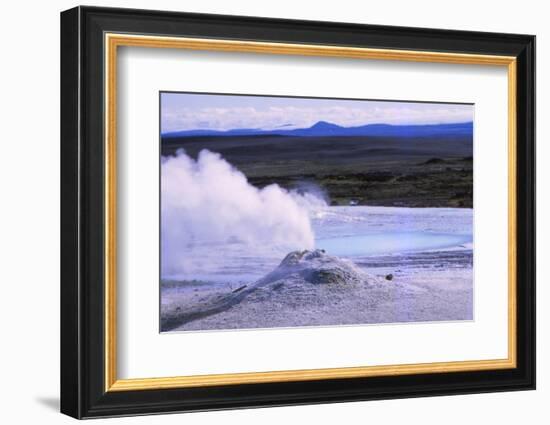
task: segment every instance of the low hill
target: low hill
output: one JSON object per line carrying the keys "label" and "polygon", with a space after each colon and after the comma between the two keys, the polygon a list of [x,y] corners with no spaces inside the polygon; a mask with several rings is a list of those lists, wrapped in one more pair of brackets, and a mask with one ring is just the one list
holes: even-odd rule
{"label": "low hill", "polygon": [[192,137],[224,137],[247,136],[274,136],[297,137],[333,137],[338,136],[342,137],[357,136],[398,137],[414,138],[440,136],[471,136],[473,129],[473,122],[445,124],[411,125],[369,124],[360,126],[346,127],[324,121],[320,121],[308,128],[285,129],[283,128],[266,130],[262,129],[242,129],[220,130],[200,129],[171,132],[163,134],[164,139]]}

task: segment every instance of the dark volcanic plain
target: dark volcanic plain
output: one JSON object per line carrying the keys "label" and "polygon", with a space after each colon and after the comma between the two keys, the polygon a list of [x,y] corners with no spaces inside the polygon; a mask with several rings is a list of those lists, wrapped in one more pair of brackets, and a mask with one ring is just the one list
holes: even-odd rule
{"label": "dark volcanic plain", "polygon": [[305,190],[312,184],[318,186],[326,194],[332,205],[351,205],[422,207],[473,207],[473,145],[471,136],[457,135],[446,135],[422,137],[340,136],[309,137],[263,136],[228,136],[172,137],[162,139],[161,150],[162,156],[173,155],[181,147],[194,159],[203,148],[219,154],[246,175],[250,183],[260,188],[275,183],[287,189]]}

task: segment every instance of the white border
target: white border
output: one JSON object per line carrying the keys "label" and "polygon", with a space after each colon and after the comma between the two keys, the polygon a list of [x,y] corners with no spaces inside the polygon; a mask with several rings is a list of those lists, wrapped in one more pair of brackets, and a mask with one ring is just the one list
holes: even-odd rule
{"label": "white border", "polygon": [[[507,67],[343,59],[121,47],[118,56],[118,253],[118,330],[118,379],[226,373],[470,360],[507,358],[507,268],[500,266],[507,262],[507,187],[501,182],[507,182]],[[474,188],[475,226],[474,244],[475,290],[475,322],[415,323],[390,325],[159,334],[158,317],[159,176],[158,99],[161,90],[382,99],[469,102],[475,103]]]}

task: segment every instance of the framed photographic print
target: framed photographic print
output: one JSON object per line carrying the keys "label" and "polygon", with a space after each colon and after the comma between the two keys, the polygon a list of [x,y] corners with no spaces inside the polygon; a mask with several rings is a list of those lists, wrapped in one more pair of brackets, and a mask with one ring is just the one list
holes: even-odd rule
{"label": "framed photographic print", "polygon": [[120,9],[78,7],[61,13],[61,159],[62,165],[61,412],[80,418],[531,389],[535,388],[535,329],[534,36]]}

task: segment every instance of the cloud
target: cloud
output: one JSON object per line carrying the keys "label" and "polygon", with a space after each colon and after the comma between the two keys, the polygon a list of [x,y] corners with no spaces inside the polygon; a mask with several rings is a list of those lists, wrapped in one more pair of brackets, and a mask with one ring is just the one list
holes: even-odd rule
{"label": "cloud", "polygon": [[473,105],[421,103],[353,101],[347,107],[343,101],[336,101],[334,106],[327,106],[327,101],[323,101],[323,106],[316,107],[311,100],[311,106],[272,106],[266,107],[261,106],[194,107],[176,106],[172,105],[162,108],[162,132],[196,129],[207,129],[226,130],[240,128],[250,128],[273,129],[287,124],[287,128],[301,128],[308,127],[319,121],[327,121],[343,126],[356,126],[368,124],[432,124],[465,122],[473,120]]}

